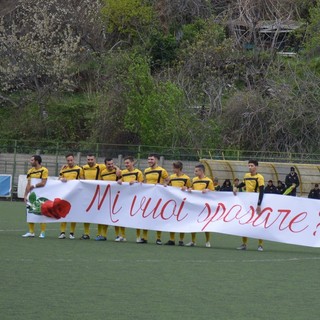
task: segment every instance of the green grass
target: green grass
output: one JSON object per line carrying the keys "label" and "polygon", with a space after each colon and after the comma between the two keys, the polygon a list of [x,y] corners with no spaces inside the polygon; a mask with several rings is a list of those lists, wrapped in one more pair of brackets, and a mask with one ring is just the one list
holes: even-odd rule
{"label": "green grass", "polygon": [[[318,301],[320,261],[320,249],[266,242],[264,252],[256,252],[257,240],[250,239],[248,252],[238,251],[234,248],[240,244],[240,238],[218,234],[212,234],[212,248],[201,247],[204,243],[204,235],[198,234],[198,248],[160,246],[154,245],[155,233],[150,231],[149,244],[145,245],[135,244],[135,230],[127,230],[128,243],[114,243],[114,227],[109,227],[107,242],[71,240],[58,240],[59,224],[47,224],[46,239],[25,239],[20,236],[27,231],[23,203],[0,201],[0,273],[1,277],[0,306],[1,319],[99,319],[137,319],[141,320],[160,319],[195,319],[318,319],[320,310]],[[79,238],[84,228],[78,223],[76,233]],[[91,225],[92,236],[96,231],[96,225]],[[166,241],[170,236],[165,232],[162,239]],[[186,235],[186,240],[190,239],[190,235]]]}

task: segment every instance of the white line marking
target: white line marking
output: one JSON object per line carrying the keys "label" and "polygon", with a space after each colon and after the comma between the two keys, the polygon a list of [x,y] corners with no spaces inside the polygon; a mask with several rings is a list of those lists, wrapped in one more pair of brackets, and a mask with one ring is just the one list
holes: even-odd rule
{"label": "white line marking", "polygon": [[[191,263],[198,264],[219,263],[254,263],[277,262],[295,262],[311,260],[320,260],[320,257],[311,257],[301,258],[293,257],[295,258],[279,259],[265,259],[243,260],[176,260],[175,263]],[[25,258],[13,259],[9,258],[0,259],[0,262],[28,262],[32,263],[41,261],[48,262],[62,262],[67,263],[65,262],[74,263],[79,260],[61,258],[57,259],[41,259]],[[132,262],[139,263],[164,263],[167,262],[163,260],[151,259],[128,260],[120,259],[98,259],[97,262],[120,263],[128,263]],[[170,259],[166,261],[172,262]]]}

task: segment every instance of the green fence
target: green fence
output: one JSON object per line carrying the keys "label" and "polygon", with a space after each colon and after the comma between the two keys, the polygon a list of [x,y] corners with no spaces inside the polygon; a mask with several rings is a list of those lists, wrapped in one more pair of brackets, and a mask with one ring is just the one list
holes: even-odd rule
{"label": "green fence", "polygon": [[220,160],[235,160],[239,161],[254,158],[261,161],[272,162],[272,161],[279,162],[310,163],[318,163],[320,158],[320,154],[281,152],[259,151],[251,151],[227,149],[193,148],[170,147],[122,144],[110,144],[83,142],[69,142],[59,143],[51,141],[27,140],[0,140],[0,153],[25,154],[33,154],[38,153],[42,155],[51,155],[62,156],[71,152],[84,154],[92,153],[99,157],[109,157],[116,158],[119,154],[126,155],[132,155],[138,159],[146,158],[149,153],[153,152],[158,153],[166,159],[178,159],[183,160],[196,161],[201,158]]}

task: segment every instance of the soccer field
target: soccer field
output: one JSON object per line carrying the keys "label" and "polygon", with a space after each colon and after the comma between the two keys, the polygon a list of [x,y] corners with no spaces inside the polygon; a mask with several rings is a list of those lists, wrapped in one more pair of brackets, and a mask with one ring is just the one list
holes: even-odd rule
{"label": "soccer field", "polygon": [[[249,239],[249,251],[238,251],[234,249],[242,242],[240,238],[219,234],[212,234],[212,248],[204,248],[204,234],[197,234],[198,247],[159,246],[155,245],[155,232],[150,232],[148,244],[135,244],[135,230],[127,230],[127,243],[114,242],[114,228],[109,226],[107,242],[71,240],[67,239],[59,240],[59,223],[47,224],[46,239],[38,239],[40,226],[36,225],[37,235],[34,239],[20,237],[27,229],[24,204],[20,202],[12,202],[0,201],[0,243],[1,261],[0,265],[1,283],[0,297],[1,319],[97,319],[139,319],[143,320],[158,319],[174,320],[223,319],[319,319],[320,309],[318,301],[320,268],[320,249],[289,245],[271,242],[265,242],[265,252],[257,252],[257,240]],[[81,235],[84,227],[79,223],[76,230],[77,240]],[[162,240],[166,242],[169,238],[169,233],[163,233]],[[91,224],[92,239],[96,232],[96,226]],[[190,240],[190,235],[186,235],[186,240]]]}

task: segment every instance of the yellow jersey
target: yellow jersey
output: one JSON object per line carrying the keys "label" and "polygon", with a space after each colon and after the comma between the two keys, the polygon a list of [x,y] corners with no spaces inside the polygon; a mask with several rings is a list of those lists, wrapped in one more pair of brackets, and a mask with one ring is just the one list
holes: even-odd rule
{"label": "yellow jersey", "polygon": [[131,171],[127,170],[129,169],[125,169],[121,171],[121,177],[123,182],[129,182],[134,181],[143,182],[143,176],[142,172],[138,169],[135,169]]}
{"label": "yellow jersey", "polygon": [[216,190],[215,189],[213,183],[213,182],[210,178],[206,177],[201,178],[201,179],[198,177],[194,177],[192,180],[192,189],[197,190],[201,190],[208,189],[212,191]]}
{"label": "yellow jersey", "polygon": [[79,166],[78,165],[74,165],[71,169],[68,165],[64,165],[61,169],[59,175],[60,178],[64,178],[68,180],[72,180],[83,179],[84,177],[83,173],[83,169]]}
{"label": "yellow jersey", "polygon": [[163,168],[159,166],[155,167],[157,168],[147,168],[144,170],[145,182],[148,184],[156,184],[158,183],[163,184],[164,180],[169,176],[167,171]]}
{"label": "yellow jersey", "polygon": [[118,179],[117,175],[116,174],[117,169],[115,168],[110,171],[108,171],[106,167],[101,171],[101,180],[112,181],[117,181]]}
{"label": "yellow jersey", "polygon": [[185,186],[189,188],[190,186],[191,188],[191,182],[190,177],[185,174],[183,174],[179,176],[176,175],[178,174],[172,174],[171,176],[170,174],[170,179],[169,184],[170,186],[177,187],[181,188]]}
{"label": "yellow jersey", "polygon": [[30,180],[33,178],[43,179],[47,179],[49,174],[48,171],[49,170],[45,167],[41,166],[41,167],[37,169],[33,167],[32,168],[28,170],[27,175],[27,179]]}
{"label": "yellow jersey", "polygon": [[251,175],[251,173],[246,173],[244,177],[244,181],[243,181],[245,184],[246,192],[259,192],[259,187],[262,186],[264,187],[264,177],[260,174]]}
{"label": "yellow jersey", "polygon": [[95,164],[95,165],[91,167],[87,164],[82,167],[83,171],[83,176],[85,180],[101,180],[101,169],[99,164]]}

